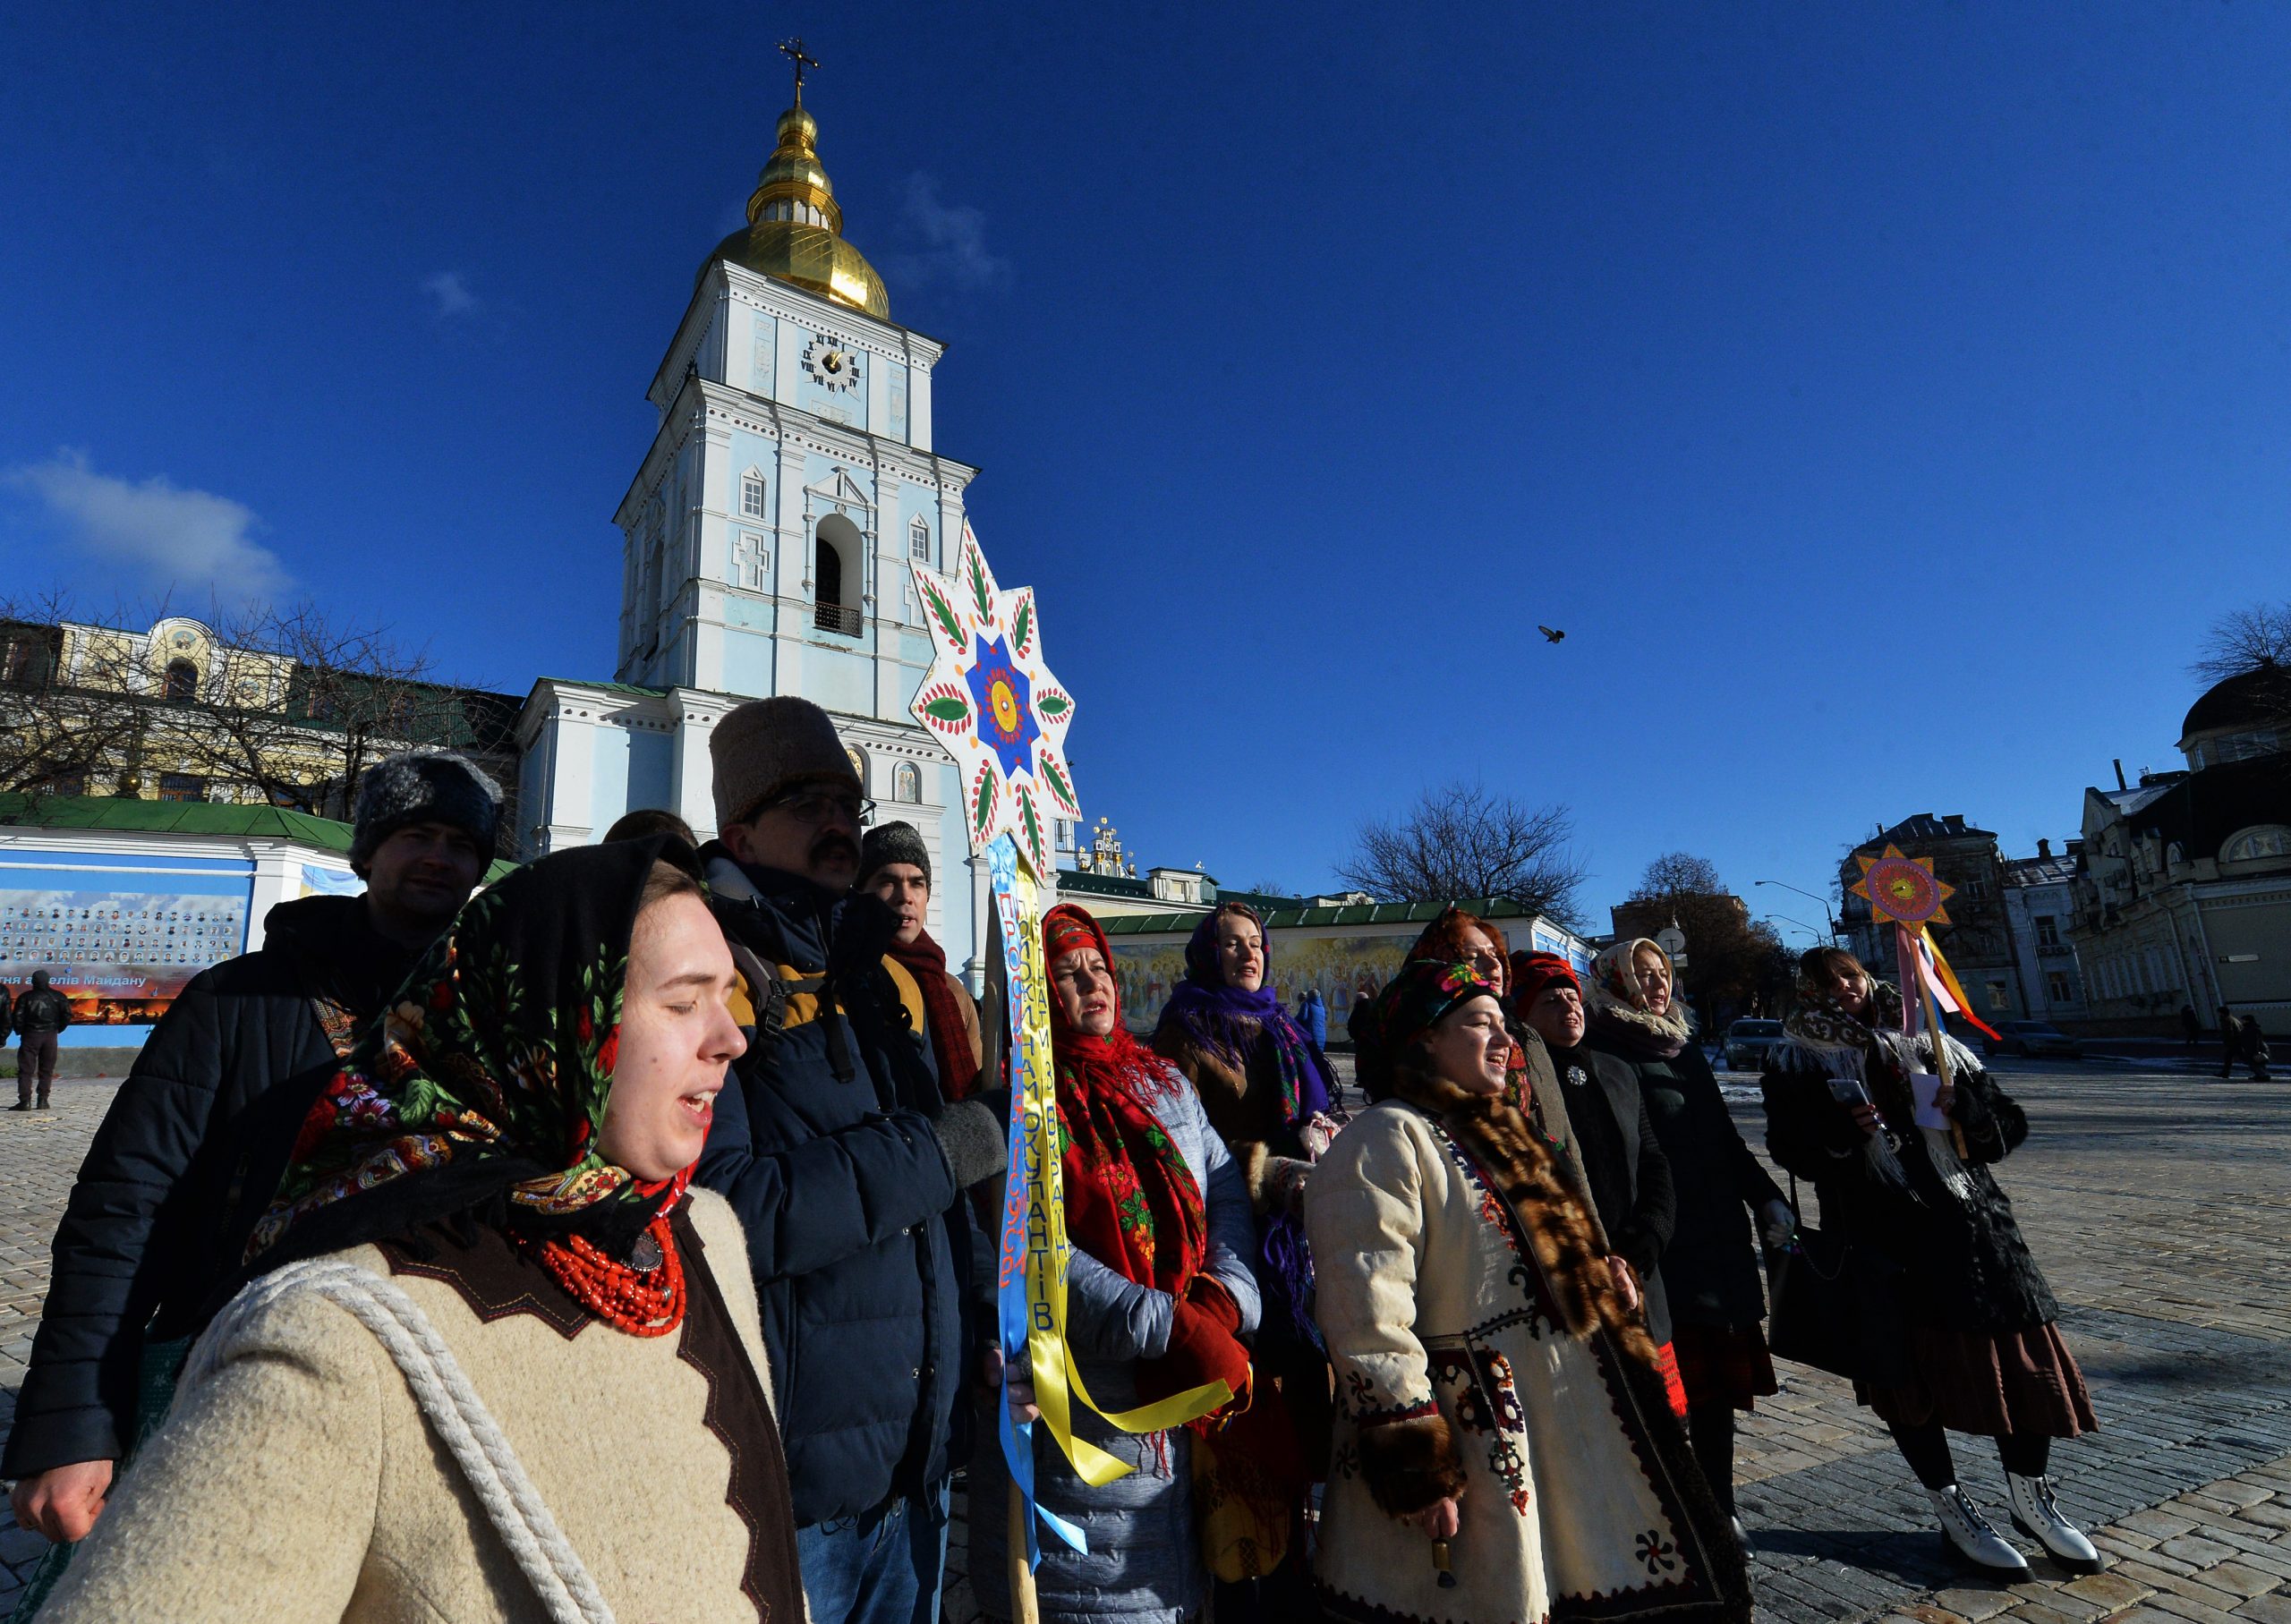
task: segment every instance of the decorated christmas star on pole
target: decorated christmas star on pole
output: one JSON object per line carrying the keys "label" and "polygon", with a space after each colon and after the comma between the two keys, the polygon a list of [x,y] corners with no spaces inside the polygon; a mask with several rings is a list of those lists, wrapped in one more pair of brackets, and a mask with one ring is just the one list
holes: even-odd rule
{"label": "decorated christmas star on pole", "polygon": [[[1085,1481],[1101,1485],[1133,1468],[1072,1433],[1073,1408],[1077,1400],[1127,1432],[1152,1432],[1177,1426],[1231,1401],[1231,1391],[1221,1382],[1127,1412],[1105,1413],[1091,1399],[1074,1364],[1067,1336],[1067,1273],[1072,1249],[1065,1230],[1061,1161],[1052,1130],[1056,1110],[1040,894],[1055,889],[1045,821],[1081,813],[1062,744],[1076,703],[1043,663],[1041,629],[1033,589],[1000,590],[967,523],[953,582],[920,564],[910,566],[936,656],[910,709],[955,759],[961,780],[963,814],[972,852],[987,859],[1008,989],[1009,1077],[1012,1093],[1009,1170],[999,1246],[998,1306],[1006,1380],[1030,1373],[1043,1422]],[[1000,1431],[1012,1484],[1013,1601],[1031,1603],[1031,1565],[1039,1560],[1037,1519],[1078,1551],[1086,1548],[1081,1531],[1035,1504],[1031,1424],[1015,1424],[1004,1403]]]}
{"label": "decorated christmas star on pole", "polygon": [[1945,906],[1955,889],[1937,878],[1932,858],[1911,858],[1889,844],[1878,858],[1856,855],[1863,876],[1851,889],[1870,901],[1874,914],[1894,923],[1902,987],[1912,1037],[1921,1021],[1932,1032],[1937,1073],[1946,1084],[1949,1077],[1943,1014],[1955,1012],[1991,1037],[1997,1035],[1973,1013],[1968,999],[1928,931],[1929,925],[1951,923]]}

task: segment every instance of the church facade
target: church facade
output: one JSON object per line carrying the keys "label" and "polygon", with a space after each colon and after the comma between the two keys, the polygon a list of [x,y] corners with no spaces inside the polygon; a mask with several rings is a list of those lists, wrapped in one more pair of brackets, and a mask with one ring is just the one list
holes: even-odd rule
{"label": "church facade", "polygon": [[[712,251],[648,392],[659,417],[655,437],[614,518],[624,543],[617,671],[610,682],[544,678],[534,685],[521,719],[525,856],[593,841],[625,811],[652,806],[677,811],[704,839],[715,831],[709,740],[714,724],[745,698],[800,694],[829,711],[881,820],[915,823],[932,849],[935,878],[929,928],[975,979],[986,917],[984,873],[968,861],[955,765],[907,709],[933,655],[909,573],[910,562],[947,575],[959,564],[967,488],[978,471],[937,452],[931,398],[942,344],[893,322],[881,279],[847,241],[799,83],[747,209],[749,223]],[[1058,830],[1070,852],[1074,824]]]}

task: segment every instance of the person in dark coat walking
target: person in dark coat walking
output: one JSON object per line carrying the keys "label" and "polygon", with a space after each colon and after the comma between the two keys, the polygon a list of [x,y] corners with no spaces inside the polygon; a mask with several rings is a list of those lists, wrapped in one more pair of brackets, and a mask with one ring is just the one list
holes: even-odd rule
{"label": "person in dark coat walking", "polygon": [[2259,1017],[2254,1014],[2241,1017],[2238,1034],[2237,1055],[2249,1067],[2252,1081],[2268,1082],[2270,1054]]}
{"label": "person in dark coat walking", "polygon": [[850,894],[859,867],[864,790],[825,711],[803,699],[783,696],[741,704],[717,724],[710,738],[720,838],[701,849],[713,910],[744,980],[734,1012],[752,1038],[720,1095],[695,1181],[727,1196],[743,1221],[782,1420],[804,1581],[813,1624],[930,1624],[937,1619],[950,1513],[950,1478],[962,1454],[958,1400],[980,1373],[992,1316],[992,1271],[963,1192],[1004,1168],[1008,1089],[945,1101],[933,1070],[924,999],[912,974],[890,956],[897,918],[876,897]]}
{"label": "person in dark coat walking", "polygon": [[202,1324],[211,1293],[237,1269],[243,1242],[285,1166],[300,1121],[337,1064],[481,879],[495,846],[501,795],[490,779],[457,753],[421,751],[386,758],[362,778],[350,860],[368,886],[362,897],[315,896],[277,905],[266,915],[263,948],[195,975],[153,1030],[97,1132],[55,1236],[51,1281],[0,1469],[17,1482],[12,1499],[18,1522],[56,1542],[83,1538],[102,1509],[118,1462],[134,1442],[139,1385],[147,1349],[187,1339]]}
{"label": "person in dark coat walking", "polygon": [[1791,1208],[1736,1130],[1705,1054],[1693,1040],[1687,1006],[1677,998],[1673,965],[1660,944],[1642,939],[1602,954],[1590,997],[1591,1050],[1631,1068],[1667,1161],[1676,1204],[1676,1229],[1662,1260],[1662,1275],[1694,1450],[1723,1508],[1734,1516],[1733,1484],[1736,1410],[1752,1410],[1756,1398],[1779,1390],[1760,1326],[1766,1305],[1750,1218],[1754,1212],[1771,1245],[1785,1242],[1793,1222]]}
{"label": "person in dark coat walking", "polygon": [[35,1109],[35,1084],[38,1109],[48,1109],[56,1067],[59,1034],[72,1023],[69,1001],[51,987],[49,973],[45,969],[31,971],[29,989],[15,1001],[12,1017],[18,1037],[18,1101],[13,1110],[22,1112]]}
{"label": "person in dark coat walking", "polygon": [[2184,1047],[2193,1049],[2197,1045],[2201,1031],[2200,1019],[2191,1004],[2184,1003],[2179,1013],[2179,1020],[2183,1034]]}
{"label": "person in dark coat walking", "polygon": [[1816,1184],[1824,1228],[1851,1244],[1855,1285],[1899,1322],[1862,1327],[1874,1357],[1893,1351],[1900,1367],[1869,1366],[1855,1384],[1856,1399],[1882,1418],[1931,1499],[1947,1542],[1970,1563],[2006,1577],[2027,1573],[2027,1561],[1989,1523],[1956,1482],[1946,1429],[1993,1435],[2006,1473],[2014,1523],[2064,1568],[2094,1573],[2101,1565],[2091,1542],[2060,1512],[2048,1467],[2050,1440],[2074,1437],[2097,1426],[2081,1371],[2057,1328],[2057,1306],[1991,1169],[2027,1138],[2028,1118],[1961,1043],[1943,1036],[1950,1084],[1939,1086],[1931,1033],[1904,1036],[1902,998],[1841,948],[1812,948],[1801,960],[1796,1007],[1763,1065],[1768,1150],[1777,1163]]}

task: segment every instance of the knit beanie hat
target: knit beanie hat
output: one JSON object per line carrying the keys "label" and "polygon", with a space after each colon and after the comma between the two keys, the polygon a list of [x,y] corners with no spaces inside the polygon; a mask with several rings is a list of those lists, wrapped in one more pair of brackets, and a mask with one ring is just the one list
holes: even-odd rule
{"label": "knit beanie hat", "polygon": [[863,837],[856,887],[864,888],[879,871],[892,863],[908,863],[920,869],[926,887],[933,883],[928,850],[918,829],[904,821],[894,821],[869,829]]}
{"label": "knit beanie hat", "polygon": [[1511,957],[1513,1010],[1522,1018],[1545,990],[1554,984],[1563,984],[1580,992],[1580,982],[1572,965],[1562,957],[1546,952],[1517,952]]}
{"label": "knit beanie hat", "polygon": [[395,831],[421,822],[438,821],[466,830],[490,861],[496,845],[503,795],[498,785],[465,756],[447,750],[420,750],[392,754],[368,769],[360,780],[350,856],[353,870],[363,878],[375,851]]}
{"label": "knit beanie hat", "polygon": [[800,697],[785,695],[747,701],[733,709],[715,726],[710,741],[717,821],[720,829],[748,817],[766,800],[799,780],[835,780],[864,798],[864,789],[825,710]]}

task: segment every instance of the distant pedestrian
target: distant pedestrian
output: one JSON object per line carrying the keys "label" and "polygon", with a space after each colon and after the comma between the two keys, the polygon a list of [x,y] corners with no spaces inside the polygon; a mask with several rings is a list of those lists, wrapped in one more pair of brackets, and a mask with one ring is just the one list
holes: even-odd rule
{"label": "distant pedestrian", "polygon": [[2252,1081],[2268,1082],[2270,1054],[2258,1016],[2254,1014],[2242,1017],[2236,1055],[2248,1066]]}
{"label": "distant pedestrian", "polygon": [[1921,1121],[1915,1082],[1937,1068],[1932,1034],[1904,1035],[1902,998],[1842,948],[1812,948],[1800,961],[1797,1006],[1763,1065],[1768,1149],[1776,1163],[1815,1183],[1825,1231],[1850,1244],[1854,1300],[1861,1304],[1864,1369],[1854,1382],[1856,1399],[1881,1417],[1930,1499],[1947,1542],[1972,1565],[2007,1578],[2027,1575],[2028,1565],[1958,1484],[1947,1430],[1994,1436],[2006,1474],[2014,1522],[2064,1568],[2090,1574],[2101,1567],[2092,1543],[2060,1513],[2048,1467],[2052,1438],[2073,1438],[2097,1426],[2084,1381],[2057,1325],[2058,1306],[2014,1220],[2010,1202],[1989,1169],[2028,1137],[2028,1117],[1962,1044],[1944,1036],[1950,1083],[1936,1089]]}
{"label": "distant pedestrian", "polygon": [[2184,1003],[2179,1015],[2185,1048],[2193,1048],[2197,1044],[2201,1031],[2200,1018],[2190,1004]]}
{"label": "distant pedestrian", "polygon": [[35,1078],[38,1109],[49,1110],[51,1090],[55,1072],[60,1033],[72,1023],[69,1001],[51,987],[48,971],[34,970],[28,991],[15,1000],[12,1018],[18,1038],[18,1101],[13,1110],[24,1112],[35,1109]]}
{"label": "distant pedestrian", "polygon": [[2228,1078],[2240,1051],[2242,1038],[2241,1021],[2228,1008],[2223,1005],[2219,1011],[2219,1025],[2222,1055],[2220,1076],[2222,1080]]}
{"label": "distant pedestrian", "polygon": [[1316,1047],[1325,1050],[1327,1028],[1327,1011],[1317,988],[1308,988],[1299,1004],[1298,1020]]}

